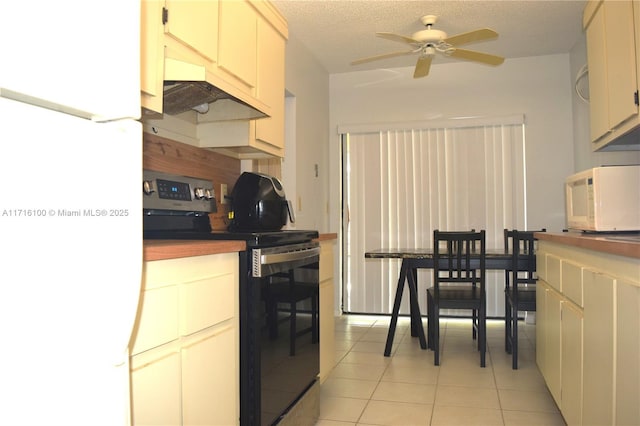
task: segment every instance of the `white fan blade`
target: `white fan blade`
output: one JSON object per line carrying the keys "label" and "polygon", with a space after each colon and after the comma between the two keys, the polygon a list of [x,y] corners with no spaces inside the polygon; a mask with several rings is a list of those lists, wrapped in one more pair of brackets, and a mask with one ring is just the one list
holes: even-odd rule
{"label": "white fan blade", "polygon": [[359,59],[352,62],[351,61],[351,65],[357,65],[377,60],[389,58],[406,55],[411,54],[415,52],[413,49],[408,51],[403,51],[393,52],[385,54],[374,56]]}
{"label": "white fan blade", "polygon": [[447,54],[453,57],[484,63],[491,65],[499,65],[504,62],[504,58],[499,56],[484,53],[470,50],[460,49],[455,48],[451,53]]}
{"label": "white fan blade", "polygon": [[393,41],[394,41],[411,44],[421,44],[421,42],[410,37],[405,36],[387,32],[376,32],[376,36],[387,39]]}
{"label": "white fan blade", "polygon": [[484,28],[464,33],[463,33],[446,38],[444,41],[445,42],[454,46],[470,43],[494,39],[498,37],[498,33],[488,28]]}
{"label": "white fan blade", "polygon": [[428,75],[433,57],[433,55],[426,56],[421,56],[418,60],[414,72],[413,78],[419,78],[424,77]]}

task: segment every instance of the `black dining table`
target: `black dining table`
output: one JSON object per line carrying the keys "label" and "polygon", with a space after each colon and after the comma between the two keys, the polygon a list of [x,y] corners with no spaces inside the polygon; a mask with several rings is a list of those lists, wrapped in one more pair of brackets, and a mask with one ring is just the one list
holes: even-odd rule
{"label": "black dining table", "polygon": [[[427,343],[422,324],[421,315],[418,303],[417,282],[417,269],[434,269],[433,248],[415,248],[411,249],[397,248],[385,249],[381,248],[365,252],[365,259],[402,259],[401,269],[398,280],[393,310],[384,352],[384,356],[390,356],[405,284],[407,284],[409,291],[411,330],[411,336],[419,338],[421,349],[427,349]],[[513,265],[512,253],[503,249],[487,249],[485,260],[486,269],[501,270],[513,270]],[[527,259],[519,259],[516,266],[517,269],[525,269],[527,262],[535,262],[535,257]]]}

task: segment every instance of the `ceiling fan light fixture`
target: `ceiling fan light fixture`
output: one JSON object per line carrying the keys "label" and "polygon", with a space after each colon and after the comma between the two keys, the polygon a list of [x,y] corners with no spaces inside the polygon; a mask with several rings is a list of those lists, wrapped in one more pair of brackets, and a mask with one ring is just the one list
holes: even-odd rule
{"label": "ceiling fan light fixture", "polygon": [[432,45],[427,45],[423,47],[421,54],[423,56],[434,56],[436,52],[436,47],[435,47]]}

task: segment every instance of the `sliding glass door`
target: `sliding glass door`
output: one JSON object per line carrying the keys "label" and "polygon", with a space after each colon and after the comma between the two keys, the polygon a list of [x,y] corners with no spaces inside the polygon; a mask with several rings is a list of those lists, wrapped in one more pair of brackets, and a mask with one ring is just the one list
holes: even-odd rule
{"label": "sliding glass door", "polygon": [[[486,230],[488,248],[503,247],[503,228],[526,228],[526,197],[524,127],[522,116],[487,119],[450,120],[429,126],[415,122],[402,128],[387,127],[374,131],[375,127],[342,129],[344,184],[344,261],[343,312],[385,314],[391,312],[400,266],[400,260],[364,259],[364,252],[378,248],[408,248],[431,247],[433,230]],[[488,281],[488,316],[502,316],[504,311],[503,295],[504,273],[493,272]],[[424,312],[426,305],[425,287],[431,283],[430,271],[419,271],[419,303]],[[402,313],[408,313],[408,303],[405,297]]]}

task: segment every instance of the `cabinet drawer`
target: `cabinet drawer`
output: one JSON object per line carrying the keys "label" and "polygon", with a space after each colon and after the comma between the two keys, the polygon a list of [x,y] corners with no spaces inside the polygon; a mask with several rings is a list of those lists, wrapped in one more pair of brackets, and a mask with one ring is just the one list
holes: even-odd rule
{"label": "cabinet drawer", "polygon": [[182,284],[180,288],[180,300],[181,324],[180,331],[181,335],[188,335],[231,318],[235,316],[235,294],[236,290],[234,274],[225,274],[201,279]]}
{"label": "cabinet drawer", "polygon": [[549,285],[555,289],[560,292],[561,290],[561,262],[559,258],[553,255],[547,254],[546,257],[546,281]]}
{"label": "cabinet drawer", "polygon": [[543,280],[547,280],[546,259],[547,255],[544,251],[540,251],[536,253],[536,273],[538,278]]}
{"label": "cabinet drawer", "polygon": [[154,288],[143,292],[141,303],[140,316],[137,327],[134,331],[133,344],[131,353],[136,354],[169,342],[178,338],[178,285],[171,285],[166,287]]}
{"label": "cabinet drawer", "polygon": [[578,305],[583,306],[582,272],[583,268],[579,265],[563,260],[561,263],[561,279],[562,277],[561,287],[563,295]]}

